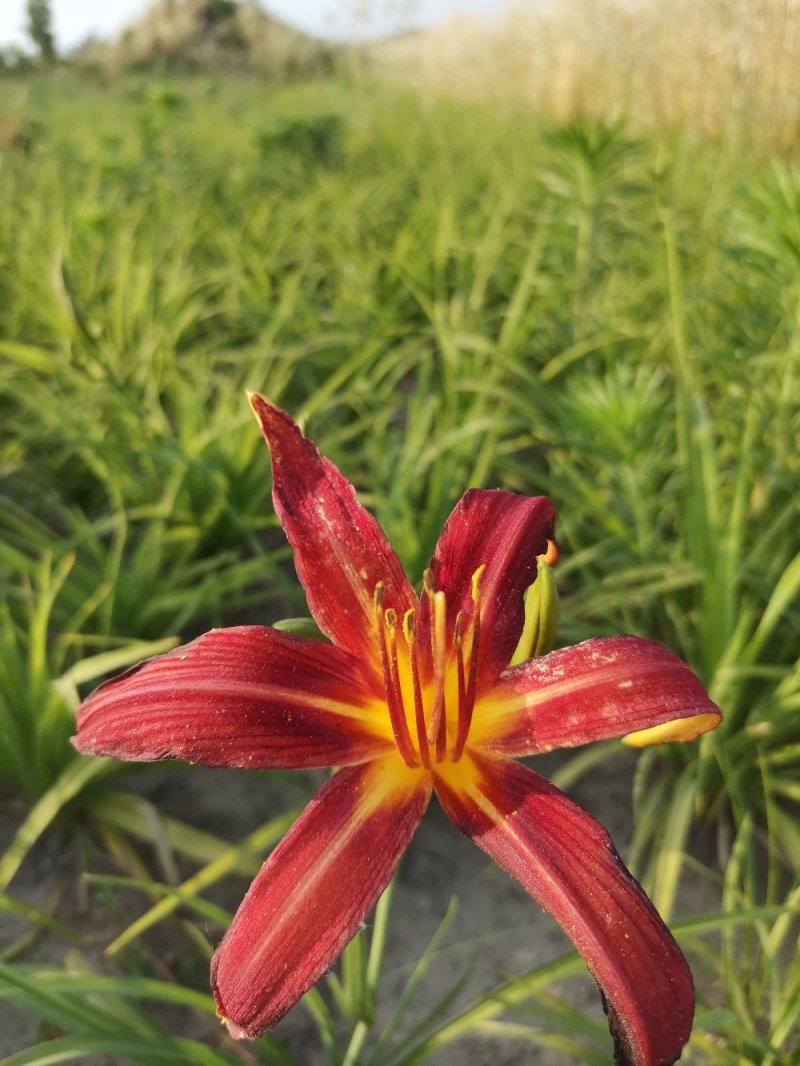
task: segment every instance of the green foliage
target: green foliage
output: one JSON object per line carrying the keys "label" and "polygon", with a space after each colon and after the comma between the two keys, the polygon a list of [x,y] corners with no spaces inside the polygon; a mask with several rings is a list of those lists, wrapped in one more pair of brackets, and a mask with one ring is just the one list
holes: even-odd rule
{"label": "green foliage", "polygon": [[154,1022],[135,1006],[138,1000],[145,1000],[178,1003],[214,1017],[214,1005],[211,997],[164,982],[133,978],[99,978],[92,974],[83,958],[74,954],[65,969],[0,965],[0,995],[38,1015],[43,1021],[67,1034],[46,1041],[28,1050],[3,1059],[4,1066],[44,1066],[49,1063],[72,1061],[82,1062],[101,1054],[114,1054],[147,1066],[158,1063],[186,1062],[206,1066],[221,1066],[242,1061],[236,1055],[213,1050],[200,1042],[176,1037]]}
{"label": "green foliage", "polygon": [[47,554],[24,575],[18,589],[10,588],[10,599],[0,610],[0,781],[18,791],[29,803],[42,797],[67,768],[80,761],[67,740],[74,730],[74,713],[79,701],[77,684],[100,678],[111,670],[121,669],[145,655],[167,650],[175,642],[167,637],[154,644],[125,642],[113,650],[93,655],[76,655],[82,644],[80,629],[93,612],[94,603],[88,597],[71,613],[59,613],[60,631],[56,636],[51,629],[58,604],[73,567],[74,557],[66,554],[56,565]]}
{"label": "green foliage", "polygon": [[[143,916],[122,915],[109,938],[125,973],[71,959],[63,968],[4,965],[0,987],[59,1034],[11,1062],[64,1061],[124,1053],[134,1061],[241,1062],[215,1028],[207,1044],[170,1035],[138,1005],[152,995],[181,998],[202,1017],[211,1003],[175,979],[156,986],[148,932],[158,925],[187,937],[187,969],[202,982],[206,946],[183,912],[220,926],[227,911],[207,893],[225,876],[248,875],[285,822],[267,822],[236,845],[209,836],[116,785],[114,764],[79,759],[67,742],[77,700],[101,677],[215,624],[282,619],[303,609],[269,499],[269,461],[245,402],[245,389],[259,390],[295,413],[381,519],[413,578],[419,578],[451,506],[471,484],[550,494],[558,505],[560,644],[614,631],[636,632],[666,643],[698,669],[725,713],[726,724],[700,744],[647,751],[637,763],[632,861],[667,915],[679,895],[698,814],[735,834],[719,884],[721,912],[680,932],[698,964],[703,1000],[690,1061],[790,1061],[799,980],[787,946],[796,927],[800,750],[800,545],[797,495],[800,428],[800,276],[797,167],[752,163],[722,146],[633,139],[622,125],[582,122],[542,131],[528,117],[374,92],[370,99],[337,82],[265,93],[247,81],[183,80],[132,80],[111,91],[69,81],[29,83],[0,152],[0,460],[0,778],[28,807],[11,846],[0,860],[0,885],[8,886],[40,836],[56,824],[91,825],[115,871],[99,863],[90,882],[114,915],[119,892],[147,898]],[[555,1000],[553,983],[582,968],[572,955],[506,983],[462,1010],[461,984],[415,1012],[441,939],[420,959],[392,1012],[381,1006],[381,970],[390,899],[369,934],[360,935],[325,988],[305,998],[332,1063],[411,1066],[468,1032],[549,1047],[585,1062],[608,1061],[606,1027]],[[609,744],[574,756],[558,773],[564,787],[618,748]],[[54,917],[4,895],[2,905],[38,930],[53,929]],[[267,1040],[251,1061],[292,1062],[288,1052]]]}
{"label": "green foliage", "polygon": [[256,143],[265,161],[265,173],[278,179],[288,171],[298,176],[298,172],[304,170],[313,174],[317,168],[336,164],[341,158],[344,123],[341,115],[333,114],[321,114],[312,116],[288,117],[277,117],[257,131]]}

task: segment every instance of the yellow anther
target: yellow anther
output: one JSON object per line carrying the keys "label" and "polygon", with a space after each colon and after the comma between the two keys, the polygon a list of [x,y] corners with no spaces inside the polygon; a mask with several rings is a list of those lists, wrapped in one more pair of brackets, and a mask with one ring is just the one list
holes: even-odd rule
{"label": "yellow anther", "polygon": [[415,613],[414,608],[410,609],[404,614],[402,626],[404,635],[409,648],[414,640],[414,615]]}
{"label": "yellow anther", "polygon": [[423,590],[429,597],[433,597],[434,593],[433,581],[432,580],[430,567],[423,572]]}
{"label": "yellow anther", "polygon": [[472,584],[471,593],[473,602],[478,603],[480,591],[479,587],[484,572],[486,568],[486,564],[482,564],[474,573],[472,577]]}

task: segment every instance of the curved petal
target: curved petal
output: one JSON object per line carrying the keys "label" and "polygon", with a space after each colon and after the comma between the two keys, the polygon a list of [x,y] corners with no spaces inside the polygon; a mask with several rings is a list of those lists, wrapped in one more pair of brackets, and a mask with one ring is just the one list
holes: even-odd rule
{"label": "curved petal", "polygon": [[234,1036],[255,1039],[272,1027],[331,966],[387,886],[398,860],[416,829],[431,795],[428,775],[408,769],[394,754],[385,760],[342,770],[327,782],[268,860],[256,878],[212,960],[211,981],[219,1012]]}
{"label": "curved petal", "polygon": [[[507,666],[518,643],[524,621],[524,592],[534,581],[537,567],[536,556],[545,552],[547,539],[553,535],[555,512],[552,502],[546,497],[527,497],[500,490],[472,489],[462,497],[447,520],[436,547],[430,569],[430,580],[434,590],[445,592],[447,608],[447,635],[450,642],[458,613],[463,612],[465,623],[469,623],[473,613],[473,576],[483,567],[478,583],[481,631],[477,687],[478,693],[490,686]],[[423,600],[421,630],[429,632],[430,614],[427,600]]]}
{"label": "curved petal", "polygon": [[132,760],[184,759],[208,765],[253,768],[303,768],[360,763],[395,747],[385,703],[379,702],[361,662],[324,642],[293,637],[266,627],[246,626],[212,631],[162,657],[155,658],[100,686],[79,708],[74,745],[80,752]]}
{"label": "curved petal", "polygon": [[692,670],[681,660],[656,642],[630,636],[592,639],[510,668],[501,675],[493,689],[476,705],[469,744],[513,756],[529,755],[634,733],[671,723],[667,733],[653,734],[653,743],[665,740],[690,740],[720,724],[721,714]]}
{"label": "curved petal", "polygon": [[628,1066],[666,1066],[676,1061],[690,1034],[694,1008],[693,980],[682,953],[645,894],[621,862],[605,829],[553,786],[522,765],[502,758],[483,758],[466,755],[466,767],[457,764],[434,786],[445,810],[461,831],[470,837],[556,919],[582,955],[603,996],[616,1049],[616,1062]]}
{"label": "curved petal", "polygon": [[256,394],[249,398],[268,444],[272,462],[274,506],[293,549],[298,576],[305,589],[310,610],[321,630],[339,647],[372,662],[379,672],[380,662],[376,633],[374,600],[376,585],[383,583],[383,607],[394,609],[399,619],[416,604],[416,596],[394,552],[375,518],[358,502],[354,487],[299,429],[289,415]]}

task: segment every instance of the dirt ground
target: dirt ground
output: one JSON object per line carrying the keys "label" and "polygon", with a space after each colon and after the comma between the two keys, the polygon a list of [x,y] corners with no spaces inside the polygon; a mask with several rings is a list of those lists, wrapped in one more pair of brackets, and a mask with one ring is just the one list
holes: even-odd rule
{"label": "dirt ground", "polygon": [[[570,946],[565,936],[520,888],[454,828],[434,800],[402,862],[392,911],[378,1015],[388,1017],[413,966],[442,922],[452,897],[458,897],[458,910],[443,951],[431,971],[409,1020],[420,1019],[435,1000],[460,979],[472,954],[464,945],[482,937],[471,976],[457,1003],[462,1006],[481,991],[555,957]],[[117,781],[151,799],[161,811],[234,841],[303,797],[284,782],[266,775],[163,764]],[[56,891],[62,895],[57,915],[92,934],[97,950],[86,952],[99,961],[103,946],[142,909],[141,897],[131,897],[132,914],[112,918],[98,898],[92,899],[81,883],[79,857],[68,833],[53,831],[30,855],[11,886],[12,894],[45,909]],[[624,751],[582,780],[571,793],[574,799],[606,825],[624,857],[632,830],[630,797],[634,756]],[[473,1066],[521,1066],[524,1062],[545,1066],[567,1066],[572,1059],[520,1043],[475,1037],[467,1039],[428,1060],[434,1066],[456,1061]],[[327,1066],[328,1060],[306,1011],[297,1006],[273,1032],[307,1066]],[[28,1047],[41,1038],[38,1020],[0,1001],[0,1057]],[[597,988],[588,974],[556,988],[559,996],[603,1019]],[[59,963],[68,949],[60,938],[49,935],[37,939],[23,959]],[[689,914],[714,907],[713,891],[699,882],[681,895],[680,912]],[[247,887],[244,879],[230,878],[216,890],[215,900],[233,910]],[[10,841],[20,809],[0,803],[0,847]],[[0,924],[0,952],[20,935],[27,925],[6,915]],[[546,777],[561,759],[556,755],[530,761]],[[180,1029],[181,1034],[203,1040],[209,1033],[196,1027]],[[164,941],[165,960],[176,950]],[[116,1058],[102,1059],[103,1066],[116,1066]]]}

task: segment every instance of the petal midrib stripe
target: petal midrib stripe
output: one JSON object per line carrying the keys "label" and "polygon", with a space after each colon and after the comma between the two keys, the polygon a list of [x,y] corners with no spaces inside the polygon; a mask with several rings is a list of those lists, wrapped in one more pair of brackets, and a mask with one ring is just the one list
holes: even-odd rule
{"label": "petal midrib stripe", "polygon": [[[292,895],[298,900],[312,899],[328,876],[331,869],[339,865],[341,853],[346,850],[351,840],[382,805],[390,802],[389,796],[384,794],[376,787],[364,791],[345,827],[341,828],[334,841],[329,842],[322,853],[316,851],[316,861],[293,885]],[[252,952],[249,965],[258,969],[265,955],[272,950],[276,940],[280,942],[283,930],[288,926],[293,926],[298,919],[294,908],[288,906],[275,915],[269,927],[269,933]],[[384,869],[379,855],[373,854],[371,868],[377,871]],[[390,850],[388,840],[386,850]],[[390,811],[386,817],[391,817]]]}
{"label": "petal midrib stripe", "polygon": [[[223,685],[217,680],[200,681],[173,679],[169,689],[165,691],[163,680],[154,680],[152,684],[143,683],[128,686],[125,702],[134,705],[137,700],[145,702],[151,707],[168,708],[177,701],[183,701],[193,696],[202,698],[213,696],[218,701],[224,691],[224,699],[231,702],[264,703],[265,708],[276,705],[301,709],[307,707],[357,719],[368,718],[378,705],[377,701],[359,706],[341,702],[326,696],[313,694],[302,690],[260,682],[226,681]],[[95,697],[93,710],[98,711],[109,704],[117,702],[117,696],[111,692],[104,698],[102,692]]]}
{"label": "petal midrib stripe", "polygon": [[[591,697],[597,696],[596,688],[610,688],[612,684],[618,685],[620,670],[612,665],[605,668],[593,669],[589,678],[582,673],[570,679],[561,681],[548,681],[545,672],[541,671],[540,686],[536,686],[523,692],[512,690],[506,695],[494,688],[479,702],[487,707],[492,706],[503,715],[524,709],[532,709],[578,691],[586,692]],[[632,682],[634,686],[650,677],[664,673],[664,663],[654,663],[643,666],[637,664],[634,676],[621,678],[623,682]],[[505,682],[501,679],[498,687],[512,684],[511,678]],[[623,690],[630,693],[630,687]]]}
{"label": "petal midrib stripe", "polygon": [[[517,830],[513,820],[513,815],[503,814],[481,789],[471,786],[467,791],[474,803],[501,832],[513,841],[521,853],[530,853],[531,848],[524,835]],[[551,863],[543,858],[541,849],[537,849],[535,869],[537,878],[547,883],[546,894],[568,900],[570,910],[579,915],[585,908],[585,900],[573,894],[564,880],[551,871]],[[604,943],[591,927],[591,923],[582,923],[581,936],[583,943],[592,942],[598,954],[605,954]],[[635,996],[635,989],[628,975],[615,969],[621,982],[625,985],[630,996]],[[600,863],[593,859],[590,863],[584,865],[584,871],[590,871],[593,867],[603,875],[605,871]],[[577,826],[580,835],[595,844],[590,830],[582,825]],[[549,907],[537,899],[540,906],[550,914]],[[587,965],[589,972],[594,973],[593,967]],[[587,849],[587,854],[591,856],[591,849]],[[561,921],[550,915],[561,925]],[[576,827],[572,826],[573,834]]]}

